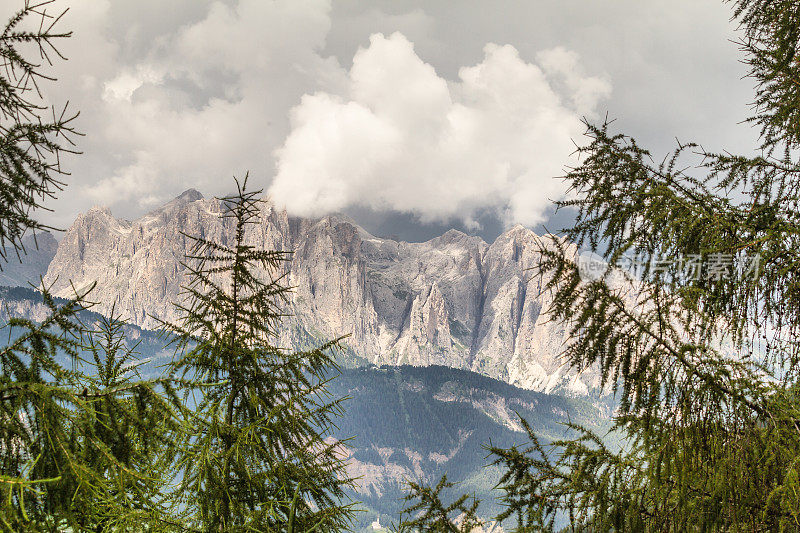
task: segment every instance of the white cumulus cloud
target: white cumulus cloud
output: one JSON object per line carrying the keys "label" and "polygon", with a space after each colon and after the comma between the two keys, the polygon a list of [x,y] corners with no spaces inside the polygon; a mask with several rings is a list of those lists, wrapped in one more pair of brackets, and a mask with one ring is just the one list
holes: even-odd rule
{"label": "white cumulus cloud", "polygon": [[486,44],[482,62],[459,70],[457,81],[447,81],[417,55],[411,42],[399,32],[388,36],[372,34],[369,46],[356,52],[343,94],[320,91],[306,95],[290,113],[291,131],[282,146],[275,151],[277,174],[269,190],[271,197],[297,215],[315,216],[356,206],[413,213],[424,222],[441,221],[457,218],[471,225],[482,211],[493,210],[508,222],[537,224],[552,200],[563,195],[563,183],[558,179],[583,130],[580,117],[593,114],[599,102],[610,95],[610,84],[605,79],[584,74],[576,54],[561,48],[541,52],[534,63],[524,61],[512,45]]}
{"label": "white cumulus cloud", "polygon": [[70,61],[58,62],[54,71],[60,82],[46,85],[47,95],[56,103],[71,102],[71,107],[82,112],[75,125],[87,135],[78,139],[81,156],[66,158],[65,165],[72,173],[67,190],[52,205],[59,217],[55,224],[67,228],[77,212],[97,204],[111,206],[117,216],[136,217],[193,186],[207,195],[228,192],[232,184],[231,177],[252,169],[254,186],[267,186],[273,174],[272,151],[284,141],[289,127],[287,111],[307,92],[317,90],[341,92],[348,72],[333,58],[322,53],[330,27],[330,0],[171,0],[169,10],[159,0],[74,0],[62,22],[64,30],[74,30],[74,37],[57,44]]}

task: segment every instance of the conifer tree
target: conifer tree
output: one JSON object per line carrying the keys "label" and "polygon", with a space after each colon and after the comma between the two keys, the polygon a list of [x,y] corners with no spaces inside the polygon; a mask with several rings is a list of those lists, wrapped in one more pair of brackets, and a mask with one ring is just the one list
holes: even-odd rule
{"label": "conifer tree", "polygon": [[290,352],[277,346],[277,331],[288,289],[278,271],[287,257],[285,252],[257,249],[249,243],[253,228],[260,220],[260,191],[246,191],[247,176],[241,183],[237,180],[237,194],[220,199],[224,218],[231,233],[230,244],[214,242],[201,237],[186,235],[195,242],[186,264],[189,281],[184,290],[185,302],[177,307],[182,315],[180,323],[166,326],[176,336],[178,349],[173,374],[176,380],[185,384],[184,394],[178,403],[185,406],[185,436],[177,465],[182,481],[179,493],[185,495],[181,505],[190,510],[189,524],[203,531],[314,531],[323,532],[347,530],[354,510],[345,501],[344,489],[352,483],[346,474],[340,443],[324,438],[340,408],[341,399],[331,399],[324,388],[336,368],[331,351],[338,344],[334,341],[308,352]]}
{"label": "conifer tree", "polygon": [[443,475],[434,488],[414,482],[408,482],[408,492],[403,498],[407,505],[403,510],[398,527],[395,531],[399,533],[425,532],[438,533],[469,533],[484,524],[477,516],[477,512],[480,501],[474,498],[470,499],[467,495],[462,495],[449,504],[442,502],[442,490],[453,488],[455,484],[447,481],[447,476]]}
{"label": "conifer tree", "polygon": [[[602,277],[582,278],[578,259],[556,238],[542,244],[539,271],[553,295],[550,318],[565,322],[572,336],[562,355],[573,368],[599,367],[606,385],[616,389],[620,402],[615,429],[626,438],[621,449],[608,448],[602,436],[573,425],[576,436],[545,446],[529,430],[530,447],[491,450],[505,471],[501,484],[507,509],[500,517],[516,520],[518,531],[552,530],[560,519],[569,520],[569,531],[800,531],[800,405],[798,331],[800,324],[800,150],[800,4],[794,0],[738,0],[733,8],[743,36],[740,44],[757,85],[752,123],[761,128],[761,154],[754,157],[709,152],[695,144],[681,144],[659,164],[633,138],[611,131],[611,124],[587,125],[588,143],[580,148],[581,164],[565,176],[575,198],[558,204],[578,209],[577,223],[565,232],[566,240],[602,253],[608,265]],[[622,282],[616,264],[626,255],[633,255],[644,265],[639,275]]]}
{"label": "conifer tree", "polygon": [[9,342],[0,352],[0,518],[0,529],[7,531],[121,531],[148,529],[154,531],[171,527],[170,510],[159,501],[162,484],[159,463],[170,443],[166,430],[172,417],[170,407],[157,392],[154,383],[140,380],[131,365],[133,352],[124,343],[121,323],[113,317],[87,329],[80,320],[80,312],[85,308],[85,292],[60,306],[43,286],[43,300],[51,314],[40,323],[13,317],[7,323]]}
{"label": "conifer tree", "polygon": [[101,316],[93,326],[82,333],[79,387],[84,386],[80,394],[85,400],[71,429],[70,437],[84,442],[81,454],[85,469],[104,476],[105,483],[92,492],[81,493],[71,501],[77,515],[89,517],[83,521],[95,531],[123,531],[128,530],[171,531],[179,524],[167,498],[174,450],[174,436],[179,426],[172,408],[163,392],[170,384],[161,379],[144,381],[138,368],[147,361],[140,360],[136,351],[138,344],[128,340],[125,330],[127,324],[119,318],[113,306],[108,317]]}
{"label": "conifer tree", "polygon": [[[61,177],[67,173],[61,166],[60,156],[65,153],[74,153],[73,139],[77,134],[72,124],[77,115],[68,111],[66,105],[58,110],[46,104],[41,88],[42,82],[53,80],[42,67],[42,63],[52,64],[53,59],[62,57],[55,45],[56,40],[70,37],[71,32],[61,32],[55,28],[66,10],[54,15],[47,12],[54,0],[35,1],[25,0],[23,7],[12,17],[0,34],[0,259],[7,260],[8,251],[25,252],[21,241],[27,231],[53,229],[34,219],[34,210],[43,208],[44,201],[53,198],[64,186]],[[25,49],[32,44],[38,53],[38,59],[29,57]]]}
{"label": "conifer tree", "polygon": [[[133,367],[135,354],[123,335],[123,323],[113,316],[93,325],[83,325],[80,314],[88,305],[85,291],[66,303],[58,304],[44,285],[40,291],[49,314],[41,323],[11,317],[5,325],[10,340],[0,353],[0,529],[7,531],[155,531],[173,527],[168,510],[161,501],[161,460],[168,458],[171,409],[157,391],[157,382],[141,380]],[[8,21],[0,36],[0,261],[9,260],[8,253],[25,253],[22,238],[30,231],[52,229],[34,219],[35,211],[64,187],[60,155],[74,152],[72,139],[78,134],[71,124],[78,115],[46,104],[41,83],[55,80],[45,71],[55,58],[63,59],[54,42],[72,35],[55,28],[67,10],[52,13],[53,0],[25,1],[22,8]],[[29,57],[34,50],[38,58]]]}

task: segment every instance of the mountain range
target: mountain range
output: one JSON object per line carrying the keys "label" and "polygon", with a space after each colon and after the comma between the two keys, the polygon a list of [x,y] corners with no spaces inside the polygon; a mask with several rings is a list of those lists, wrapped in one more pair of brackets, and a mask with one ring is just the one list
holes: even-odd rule
{"label": "mountain range", "polygon": [[[541,237],[521,225],[510,228],[490,244],[454,229],[426,242],[412,243],[374,236],[345,216],[333,215],[318,219],[295,218],[266,201],[261,206],[260,223],[249,230],[246,241],[254,246],[291,252],[282,271],[263,275],[282,275],[293,288],[287,308],[290,317],[281,333],[281,344],[300,348],[343,335],[347,359],[357,364],[429,366],[436,365],[471,370],[526,389],[584,395],[599,391],[599,377],[591,369],[579,375],[564,368],[559,355],[567,334],[563,326],[548,320],[542,311],[547,307],[549,295],[541,290],[543,281],[530,270],[539,263]],[[155,328],[161,320],[175,320],[179,317],[173,303],[181,300],[181,286],[185,281],[184,257],[192,245],[191,235],[228,244],[234,231],[229,220],[220,217],[222,206],[218,198],[207,199],[191,188],[165,205],[132,222],[114,217],[108,208],[96,207],[78,216],[55,248],[50,240],[27,272],[16,272],[20,282],[2,281],[10,286],[41,274],[56,295],[66,297],[97,283],[89,298],[98,303],[94,310],[105,314],[113,307],[132,323],[145,328]]]}

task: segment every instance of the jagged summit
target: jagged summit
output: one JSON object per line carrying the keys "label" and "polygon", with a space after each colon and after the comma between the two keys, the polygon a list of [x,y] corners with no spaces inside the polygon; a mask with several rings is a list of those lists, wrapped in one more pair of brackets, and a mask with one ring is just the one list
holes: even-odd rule
{"label": "jagged summit", "polygon": [[506,229],[498,238],[512,239],[521,237],[524,238],[529,237],[536,234],[533,230],[523,225],[518,223]]}
{"label": "jagged summit", "polygon": [[482,238],[475,236],[471,236],[459,230],[454,229],[450,229],[443,234],[426,242],[433,246],[442,246],[463,244],[467,242],[479,243],[485,243]]}
{"label": "jagged summit", "polygon": [[[528,271],[539,262],[537,234],[522,226],[512,227],[490,244],[454,229],[424,243],[411,243],[374,237],[345,216],[333,215],[313,220],[287,216],[286,212],[267,205],[262,211],[261,225],[250,230],[248,240],[253,246],[294,252],[285,267],[286,282],[294,288],[287,312],[293,316],[281,332],[280,345],[304,347],[348,333],[347,352],[368,362],[382,364],[442,365],[473,370],[524,387],[548,392],[566,387],[573,375],[566,373],[558,356],[567,332],[539,315],[548,298],[530,278]],[[98,281],[92,300],[100,302],[96,310],[106,313],[113,305],[132,322],[145,327],[155,327],[157,319],[174,320],[178,317],[172,304],[180,299],[184,270],[182,262],[192,243],[183,233],[227,243],[233,228],[219,217],[219,202],[191,189],[154,212],[130,223],[114,219],[109,213],[101,217],[80,216],[62,239],[45,277],[59,295],[71,291],[70,279],[79,287]],[[594,374],[586,373],[572,390],[585,390],[600,385]]]}
{"label": "jagged summit", "polygon": [[179,206],[205,199],[204,197],[198,190],[191,188],[183,192],[172,200],[160,207],[155,209],[151,213],[161,212],[175,206]]}
{"label": "jagged summit", "polygon": [[88,210],[86,214],[100,214],[109,216],[113,216],[109,207],[102,205],[95,205]]}
{"label": "jagged summit", "polygon": [[180,194],[175,200],[185,202],[192,202],[204,199],[204,196],[200,192],[193,188],[190,188]]}
{"label": "jagged summit", "polygon": [[336,213],[327,215],[319,219],[319,222],[330,224],[334,226],[341,224],[345,224],[351,226],[356,229],[356,230],[362,239],[373,239],[377,238],[361,226],[353,219],[349,216],[341,213]]}

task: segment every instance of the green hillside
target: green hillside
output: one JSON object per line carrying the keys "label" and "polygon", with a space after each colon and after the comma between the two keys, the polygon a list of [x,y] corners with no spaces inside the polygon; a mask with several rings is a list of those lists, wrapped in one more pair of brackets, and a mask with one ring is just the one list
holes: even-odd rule
{"label": "green hillside", "polygon": [[492,516],[499,508],[491,489],[498,479],[497,471],[485,467],[489,461],[484,446],[489,443],[505,447],[526,442],[515,411],[525,418],[543,439],[548,440],[564,436],[564,422],[570,420],[601,430],[608,422],[606,405],[595,406],[587,401],[524,390],[473,372],[438,366],[424,367],[370,367],[344,370],[331,386],[333,394],[352,397],[346,404],[346,414],[338,423],[337,438],[350,438],[352,472],[361,476],[359,493],[354,496],[369,509],[361,521],[365,527],[378,517],[382,526],[395,519],[402,505],[403,479],[434,481],[446,472],[450,480],[460,482],[459,491],[473,492],[484,501],[482,516]]}
{"label": "green hillside", "polygon": [[[491,443],[503,447],[524,443],[526,439],[518,422],[517,412],[526,419],[543,440],[564,437],[564,423],[570,420],[601,431],[609,425],[610,401],[570,398],[525,390],[473,372],[440,366],[420,367],[377,367],[373,365],[351,368],[352,359],[345,358],[340,375],[333,379],[329,388],[334,397],[347,397],[344,416],[339,419],[333,436],[349,445],[351,473],[359,478],[359,490],[351,495],[366,511],[359,516],[359,528],[373,532],[371,525],[376,519],[384,526],[396,520],[401,508],[405,480],[434,482],[445,472],[451,481],[459,482],[458,492],[471,492],[484,501],[480,514],[488,517],[497,513],[500,508],[491,489],[498,479],[498,472],[489,466],[485,445]],[[138,368],[143,375],[152,377],[161,374],[172,358],[173,350],[164,348],[164,338],[157,333],[130,325],[125,327],[128,342],[135,345],[143,364]],[[1,325],[10,314],[23,314],[35,319],[40,296],[31,289],[0,287]],[[100,317],[96,313],[85,311],[81,319],[88,325]],[[5,327],[1,343],[15,336]]]}

